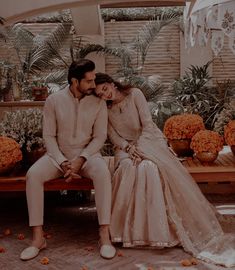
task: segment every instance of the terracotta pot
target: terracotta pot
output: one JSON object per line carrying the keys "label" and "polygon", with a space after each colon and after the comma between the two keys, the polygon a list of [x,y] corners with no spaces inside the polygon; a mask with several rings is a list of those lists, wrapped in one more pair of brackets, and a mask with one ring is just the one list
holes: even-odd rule
{"label": "terracotta pot", "polygon": [[3,94],[3,101],[6,102],[10,102],[14,101],[13,91],[11,90],[9,90],[9,91]]}
{"label": "terracotta pot", "polygon": [[233,154],[235,157],[235,145],[231,145],[230,147]]}
{"label": "terracotta pot", "polygon": [[179,157],[183,157],[188,156],[188,157],[193,155],[193,151],[190,147],[191,139],[176,139],[174,140],[170,140],[168,141],[170,145],[173,150],[177,155]]}
{"label": "terracotta pot", "polygon": [[218,153],[204,152],[199,152],[201,153],[196,153],[196,156],[199,161],[203,162],[210,163],[214,162],[217,158],[218,157]]}
{"label": "terracotta pot", "polygon": [[34,98],[35,101],[45,101],[48,96],[48,88],[46,87],[33,87],[32,90],[32,94]]}

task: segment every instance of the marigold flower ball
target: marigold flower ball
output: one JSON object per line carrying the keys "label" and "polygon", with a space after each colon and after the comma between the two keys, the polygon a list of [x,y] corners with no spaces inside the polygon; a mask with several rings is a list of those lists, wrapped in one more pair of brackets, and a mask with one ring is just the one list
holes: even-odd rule
{"label": "marigold flower ball", "polygon": [[0,170],[3,170],[8,168],[9,166],[14,165],[18,162],[22,160],[22,152],[20,148],[20,145],[14,140],[10,138],[6,137],[0,137]]}

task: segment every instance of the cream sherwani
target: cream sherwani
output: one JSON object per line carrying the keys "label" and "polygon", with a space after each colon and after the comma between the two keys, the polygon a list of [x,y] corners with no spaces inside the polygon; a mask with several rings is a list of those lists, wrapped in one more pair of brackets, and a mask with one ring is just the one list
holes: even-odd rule
{"label": "cream sherwani", "polygon": [[92,179],[94,184],[96,204],[99,222],[101,224],[110,224],[111,194],[111,177],[107,166],[99,151],[106,139],[107,133],[107,108],[105,102],[93,95],[87,96],[79,100],[73,96],[68,87],[66,88],[51,95],[47,99],[44,106],[43,119],[43,136],[46,145],[47,153],[32,166],[27,173],[26,178],[26,191],[29,214],[29,220],[30,226],[37,226],[43,224],[43,188],[44,182],[63,175],[60,165],[63,161],[82,156],[87,159],[81,170],[81,175]]}

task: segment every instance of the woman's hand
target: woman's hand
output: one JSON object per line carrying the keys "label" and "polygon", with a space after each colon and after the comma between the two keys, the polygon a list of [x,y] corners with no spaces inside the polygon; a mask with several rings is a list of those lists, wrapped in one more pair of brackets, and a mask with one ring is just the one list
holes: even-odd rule
{"label": "woman's hand", "polygon": [[126,150],[130,157],[133,162],[134,166],[138,165],[142,160],[142,158],[138,151],[137,150],[135,145],[133,144],[129,144],[126,148]]}

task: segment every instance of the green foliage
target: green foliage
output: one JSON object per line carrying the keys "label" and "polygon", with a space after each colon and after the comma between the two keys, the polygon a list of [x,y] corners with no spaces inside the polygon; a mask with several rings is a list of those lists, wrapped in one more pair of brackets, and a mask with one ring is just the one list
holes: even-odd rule
{"label": "green foliage", "polygon": [[58,24],[54,30],[50,32],[44,32],[35,36],[28,30],[24,28],[22,24],[16,24],[11,28],[9,35],[12,40],[14,48],[16,50],[21,67],[22,72],[25,74],[24,76],[27,80],[30,74],[36,74],[40,71],[44,71],[51,67],[55,65],[53,61],[55,58],[58,59],[64,63],[66,63],[61,56],[58,51],[62,46],[64,41],[69,37],[69,33],[70,25],[62,24]]}
{"label": "green foliage", "polygon": [[5,21],[3,17],[0,17],[0,24],[3,25],[4,25],[4,21]]}
{"label": "green foliage", "polygon": [[208,68],[211,63],[211,61],[200,67],[191,65],[191,66],[188,70],[190,71],[186,72],[186,74],[181,80],[181,78],[174,81],[173,86],[174,90],[178,100],[182,102],[183,106],[188,104],[192,105],[193,104],[197,101],[202,99],[201,96],[205,97],[206,95],[205,90],[206,92],[206,85],[211,78],[209,75]]}
{"label": "green foliage", "polygon": [[212,79],[209,75],[208,68],[212,61],[210,61],[204,65],[200,67],[192,65],[188,70],[183,78],[174,81],[173,86],[174,93],[177,100],[184,108],[184,112],[199,113],[203,117],[205,125],[209,129],[213,129],[213,125],[215,120],[215,116],[222,110],[224,106],[227,102],[229,97],[233,95],[229,82],[217,83],[216,87],[208,86],[208,82]]}
{"label": "green foliage", "polygon": [[[35,35],[24,27],[23,24],[16,24],[8,30],[7,34],[7,38],[11,45],[15,50],[18,57],[19,67],[14,75],[15,78],[20,89],[22,89],[22,94],[23,98],[30,98],[31,90],[31,82],[32,76],[37,76],[37,81],[42,76],[45,71],[52,69],[58,66],[58,61],[63,64],[67,65],[59,53],[60,49],[64,43],[64,41],[70,37],[70,24],[58,24],[56,28],[52,31],[45,31],[39,34]],[[57,63],[54,61],[57,60]]]}
{"label": "green foliage", "polygon": [[173,12],[179,15],[183,15],[183,8],[181,7],[167,7],[169,8],[163,7],[165,8],[157,7],[145,7],[147,8],[142,7],[138,8],[139,7],[135,8],[109,8],[101,9],[101,14],[104,21],[116,20],[117,21],[124,21],[143,20],[147,20],[161,16],[161,14],[167,12],[165,11],[172,12]]}
{"label": "green foliage", "polygon": [[0,124],[0,132],[1,136],[5,136],[13,139],[20,144],[22,151],[31,151],[36,148],[39,148],[43,146],[42,131],[42,111],[39,109],[28,109],[26,110],[18,110],[11,112],[6,112],[2,121]]}
{"label": "green foliage", "polygon": [[235,98],[229,102],[228,103],[224,105],[224,107],[221,112],[216,115],[215,120],[214,127],[214,131],[218,132],[221,135],[225,134],[224,133],[224,126],[227,125],[230,120],[235,120]]}
{"label": "green foliage", "polygon": [[7,94],[12,87],[12,76],[15,71],[15,66],[6,61],[1,61],[0,64],[0,99],[2,98],[4,94]]}
{"label": "green foliage", "polygon": [[[120,38],[119,40],[106,45],[104,49],[104,53],[120,58],[120,67],[115,75],[116,79],[118,79],[122,82],[132,85],[141,89],[145,95],[146,99],[150,101],[153,97],[158,95],[161,89],[161,86],[159,80],[155,80],[149,77],[143,76],[143,72],[146,58],[149,49],[152,43],[159,34],[162,29],[166,26],[173,23],[177,23],[179,20],[179,14],[175,12],[171,11],[167,11],[162,13],[157,19],[149,21],[139,30],[137,34],[133,39],[133,40],[127,43],[123,42]],[[135,62],[132,62],[134,58]]]}
{"label": "green foliage", "polygon": [[150,110],[152,117],[153,120],[160,129],[163,130],[165,121],[170,117],[173,115],[181,114],[184,112],[183,107],[176,103],[171,100],[167,101],[160,101],[156,103],[150,102],[149,104]]}
{"label": "green foliage", "polygon": [[[142,90],[148,100],[150,100],[160,92],[161,88],[160,82],[154,78],[142,76],[145,61],[150,45],[157,36],[162,28],[168,24],[177,22],[180,14],[170,11],[161,14],[158,19],[147,22],[139,31],[135,38],[131,42],[127,43],[122,42],[121,40],[109,43],[104,47],[98,44],[84,44],[81,38],[76,46],[72,41],[70,49],[71,61],[77,60],[81,58],[85,58],[89,53],[94,52],[98,54],[115,56],[120,59],[120,66],[117,72],[113,77],[125,84],[129,84],[139,88]],[[51,73],[44,79],[48,83],[58,83],[62,85],[67,84],[67,66],[62,70]],[[132,61],[133,57],[133,53],[137,55],[139,65],[136,66]]]}

